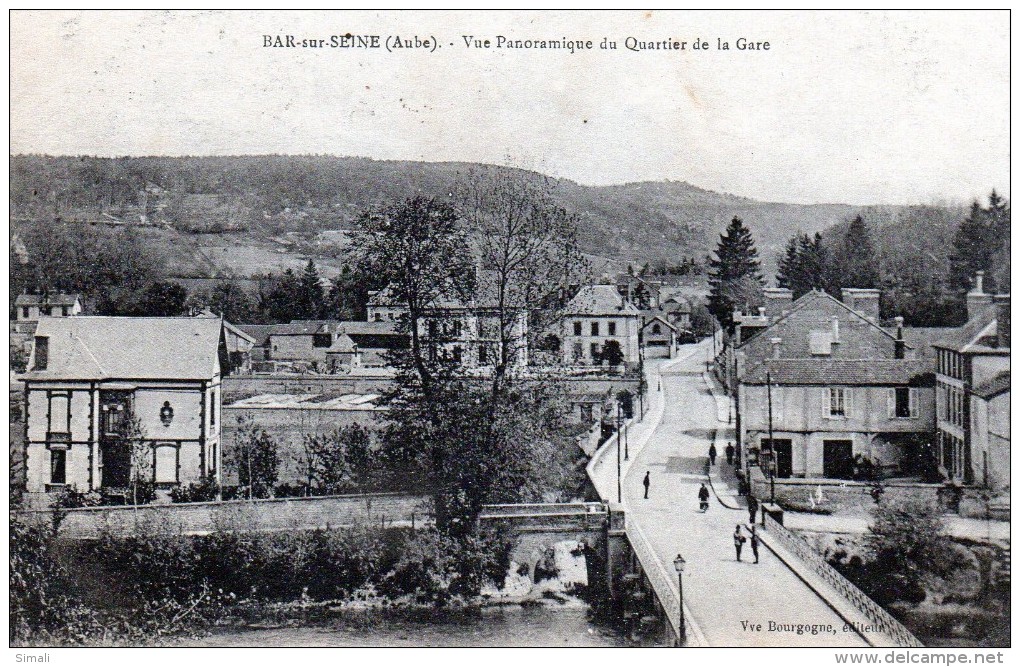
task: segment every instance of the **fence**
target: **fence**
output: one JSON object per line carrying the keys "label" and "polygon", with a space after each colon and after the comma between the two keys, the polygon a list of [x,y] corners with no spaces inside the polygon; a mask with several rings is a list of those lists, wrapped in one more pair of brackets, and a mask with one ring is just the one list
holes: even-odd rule
{"label": "fence", "polygon": [[924,645],[904,626],[831,566],[803,540],[778,523],[771,516],[765,515],[765,524],[767,532],[829,584],[873,623],[878,630],[892,638],[898,647],[923,647]]}

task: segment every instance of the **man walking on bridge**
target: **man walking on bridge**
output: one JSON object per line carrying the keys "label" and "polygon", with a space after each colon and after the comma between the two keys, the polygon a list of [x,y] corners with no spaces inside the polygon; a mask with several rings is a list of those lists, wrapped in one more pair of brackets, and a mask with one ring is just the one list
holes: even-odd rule
{"label": "man walking on bridge", "polygon": [[736,552],[736,558],[739,563],[741,560],[741,553],[743,544],[746,540],[746,537],[742,533],[740,524],[737,524],[733,535],[734,544]]}
{"label": "man walking on bridge", "polygon": [[650,484],[650,471],[646,471],[646,475],[645,475],[643,480],[644,492],[644,499],[648,499],[648,496]]}
{"label": "man walking on bridge", "polygon": [[707,488],[703,482],[698,493],[701,512],[707,512],[709,505],[708,501],[710,496],[710,494]]}

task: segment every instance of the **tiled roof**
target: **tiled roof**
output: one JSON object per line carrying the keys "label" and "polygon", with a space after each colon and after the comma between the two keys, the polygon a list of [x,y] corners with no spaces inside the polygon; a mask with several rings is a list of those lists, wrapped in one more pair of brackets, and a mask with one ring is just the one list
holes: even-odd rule
{"label": "tiled roof", "polygon": [[811,332],[831,331],[833,316],[837,319],[839,326],[839,342],[833,342],[831,348],[831,359],[893,359],[895,354],[895,337],[877,325],[822,291],[811,291],[795,301],[788,313],[740,345],[750,365],[773,356],[771,338],[781,338],[780,358],[808,358],[812,357]]}
{"label": "tiled roof", "polygon": [[54,293],[45,295],[39,294],[21,294],[16,297],[15,306],[32,306],[45,305],[68,306],[73,306],[75,302],[79,300],[78,294],[64,294]]}
{"label": "tiled roof", "polygon": [[810,359],[770,359],[742,375],[742,382],[749,384],[765,384],[767,380],[766,372],[770,375],[772,384],[787,385],[850,385],[863,386],[886,385],[931,385],[935,379],[930,364],[924,360],[894,359]]}
{"label": "tiled roof", "polygon": [[[905,327],[903,330],[903,337],[907,346],[915,351],[918,358],[934,358],[934,353],[933,344],[938,340],[952,334],[956,328],[948,327]],[[895,336],[895,329],[886,329],[886,330]]]}
{"label": "tiled roof", "polygon": [[[218,366],[219,344],[222,338],[222,325],[219,319],[184,317],[163,318],[129,317],[80,317],[41,318],[35,336],[48,336],[48,357],[46,370],[31,371],[24,376],[28,380],[181,379],[207,379],[214,375]],[[29,368],[35,366],[34,352]]]}
{"label": "tiled roof", "polygon": [[643,324],[642,329],[646,328],[654,322],[659,322],[664,325],[668,327],[671,331],[677,332],[678,328],[667,320],[665,317],[659,314],[655,314],[651,317]]}
{"label": "tiled roof", "polygon": [[568,315],[611,316],[640,316],[640,311],[621,296],[614,285],[589,285],[582,287],[564,309],[563,314]]}
{"label": "tiled roof", "polygon": [[980,384],[972,389],[973,393],[987,399],[992,398],[1004,392],[1010,391],[1010,371],[1004,371],[992,378]]}
{"label": "tiled roof", "polygon": [[388,335],[399,334],[399,323],[392,321],[365,322],[363,321],[344,321],[337,322],[338,330],[348,335]]}
{"label": "tiled roof", "polygon": [[962,326],[953,330],[933,343],[935,347],[943,348],[961,352],[965,352],[969,346],[979,344],[982,337],[990,335],[986,330],[991,328],[990,334],[995,333],[994,327],[996,320],[996,310],[993,305],[983,309]]}
{"label": "tiled roof", "polygon": [[249,336],[255,341],[255,345],[261,347],[267,345],[269,337],[276,325],[246,324],[240,324],[235,326]]}
{"label": "tiled roof", "polygon": [[351,338],[345,334],[341,334],[334,342],[332,346],[326,350],[327,354],[332,353],[352,353],[356,351],[357,346]]}

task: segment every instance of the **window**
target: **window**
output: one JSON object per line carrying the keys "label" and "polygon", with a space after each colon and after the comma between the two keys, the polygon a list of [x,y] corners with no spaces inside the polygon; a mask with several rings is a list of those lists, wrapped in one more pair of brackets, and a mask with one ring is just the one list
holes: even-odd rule
{"label": "window", "polygon": [[35,356],[33,370],[40,371],[46,370],[48,365],[48,337],[44,336],[35,336]]}
{"label": "window", "polygon": [[461,363],[462,359],[462,348],[458,345],[453,348],[453,361],[457,363]]}
{"label": "window", "polygon": [[599,360],[599,344],[596,342],[592,342],[590,345],[590,351],[592,360],[595,361]]}
{"label": "window", "polygon": [[374,321],[378,322],[382,321],[382,317],[381,313],[376,312],[374,315]]}
{"label": "window", "polygon": [[582,336],[582,322],[574,322],[573,325],[574,336]]}
{"label": "window", "polygon": [[50,484],[66,484],[66,458],[67,450],[63,449],[55,449],[50,451]]}
{"label": "window", "polygon": [[52,394],[49,398],[49,422],[48,429],[49,433],[66,434],[70,433],[70,398],[69,394]]}
{"label": "window", "polygon": [[593,405],[589,403],[584,403],[580,405],[581,419],[583,423],[590,423],[594,421],[593,409]]}
{"label": "window", "polygon": [[488,349],[483,345],[478,348],[478,360],[479,364],[488,364]]}
{"label": "window", "polygon": [[591,335],[594,336],[598,336],[599,334],[599,323],[597,322],[592,322],[591,325]]}
{"label": "window", "polygon": [[583,344],[579,343],[574,343],[573,350],[573,358],[575,361],[583,359]]}
{"label": "window", "polygon": [[828,397],[827,416],[830,418],[845,418],[849,412],[849,389],[841,387],[828,388]]}
{"label": "window", "polygon": [[889,417],[902,419],[905,418],[915,418],[918,416],[917,405],[917,388],[897,387],[889,390]]}
{"label": "window", "polygon": [[155,448],[154,462],[155,460],[154,481],[157,483],[176,483],[178,479],[177,461],[178,457],[178,449],[176,445],[169,443],[156,443]]}
{"label": "window", "polygon": [[657,323],[652,327],[652,333],[655,334],[661,334],[661,325]]}
{"label": "window", "polygon": [[27,307],[23,307],[22,310],[22,317],[25,319],[29,318],[29,308]]}
{"label": "window", "polygon": [[211,427],[216,425],[216,421],[217,403],[216,399],[217,397],[217,389],[212,389],[210,396],[209,406],[210,418],[210,425]]}
{"label": "window", "polygon": [[52,308],[50,307],[45,307],[41,308],[41,313],[47,316],[51,316],[52,314]]}
{"label": "window", "polygon": [[614,322],[609,322],[607,326],[608,326],[608,335],[612,336],[617,334],[616,333],[616,323]]}
{"label": "window", "polygon": [[63,306],[62,309],[62,315],[66,318],[69,314],[69,309],[67,306]]}

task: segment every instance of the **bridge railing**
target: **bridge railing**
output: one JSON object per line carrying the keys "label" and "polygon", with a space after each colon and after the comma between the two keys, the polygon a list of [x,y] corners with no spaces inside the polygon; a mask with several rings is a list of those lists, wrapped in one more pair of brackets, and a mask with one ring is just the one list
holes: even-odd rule
{"label": "bridge railing", "polygon": [[600,502],[587,502],[583,503],[552,503],[530,504],[505,504],[483,505],[482,516],[501,515],[527,515],[550,514],[574,514],[604,512],[608,511],[606,505]]}
{"label": "bridge railing", "polygon": [[924,646],[910,631],[857,587],[837,571],[805,541],[774,520],[771,516],[765,515],[765,525],[768,533],[830,585],[866,617],[881,632],[891,637],[898,647],[920,647]]}
{"label": "bridge railing", "polygon": [[638,524],[634,522],[627,522],[626,529],[628,540],[642,568],[664,611],[676,637],[686,639],[686,646],[701,644],[699,633],[695,629],[689,614],[684,613],[684,607],[679,591],[678,579],[664,566]]}

